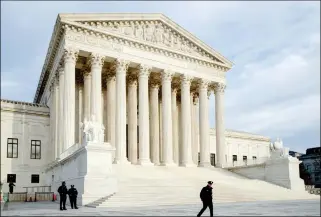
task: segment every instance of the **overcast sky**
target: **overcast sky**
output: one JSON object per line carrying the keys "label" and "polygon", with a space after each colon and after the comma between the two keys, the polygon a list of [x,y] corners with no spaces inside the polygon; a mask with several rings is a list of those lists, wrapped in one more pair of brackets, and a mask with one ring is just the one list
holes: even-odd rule
{"label": "overcast sky", "polygon": [[[152,12],[163,13],[236,64],[227,74],[227,83],[225,113],[226,128],[231,129],[261,134],[272,138],[281,137],[285,145],[295,151],[305,152],[305,148],[319,146],[320,142],[320,2],[289,1],[279,2],[275,1],[249,2],[240,1],[236,2],[198,2],[155,2],[89,2],[79,1],[67,2],[63,1],[55,2],[1,2],[1,98],[31,102],[33,100],[55,22],[58,13],[97,12],[103,13],[114,12]],[[214,114],[214,99],[213,94],[210,99],[210,126],[215,127]]]}

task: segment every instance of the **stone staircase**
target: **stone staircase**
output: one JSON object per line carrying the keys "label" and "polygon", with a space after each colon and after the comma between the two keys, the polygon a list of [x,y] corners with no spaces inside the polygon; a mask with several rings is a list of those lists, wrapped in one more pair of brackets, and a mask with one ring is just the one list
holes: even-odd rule
{"label": "stone staircase", "polygon": [[162,205],[195,204],[200,203],[199,194],[202,187],[205,186],[208,180],[214,181],[214,203],[235,202],[253,201],[264,200],[283,200],[306,199],[319,199],[317,195],[312,195],[303,190],[299,192],[291,190],[259,180],[249,179],[223,169],[215,168],[204,168],[164,167],[158,166],[144,167],[132,165],[113,165],[118,177],[118,192],[105,198],[103,198],[89,205],[91,207],[136,207]]}

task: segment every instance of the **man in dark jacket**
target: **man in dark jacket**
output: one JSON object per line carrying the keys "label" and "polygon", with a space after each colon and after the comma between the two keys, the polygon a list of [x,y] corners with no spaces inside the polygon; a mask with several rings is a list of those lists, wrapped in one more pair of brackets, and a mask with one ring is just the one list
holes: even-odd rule
{"label": "man in dark jacket", "polygon": [[210,216],[213,217],[213,205],[212,186],[213,182],[212,181],[208,181],[208,185],[202,188],[201,192],[200,193],[200,197],[202,201],[203,205],[203,207],[198,214],[197,217],[200,217],[206,209],[208,206],[210,210]]}
{"label": "man in dark jacket", "polygon": [[69,198],[71,207],[73,210],[73,208],[78,209],[77,204],[77,197],[78,193],[76,188],[74,188],[74,185],[71,185],[71,187],[68,191]]}
{"label": "man in dark jacket", "polygon": [[13,189],[15,185],[13,182],[10,182],[9,185],[9,193],[12,194],[13,193]]}
{"label": "man in dark jacket", "polygon": [[68,191],[66,185],[64,181],[63,181],[61,186],[58,188],[58,192],[60,196],[60,210],[67,210],[65,204],[66,206],[66,199]]}

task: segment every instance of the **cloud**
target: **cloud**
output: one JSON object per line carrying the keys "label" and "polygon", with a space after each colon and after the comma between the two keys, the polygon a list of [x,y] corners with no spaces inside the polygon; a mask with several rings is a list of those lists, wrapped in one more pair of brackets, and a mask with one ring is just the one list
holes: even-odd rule
{"label": "cloud", "polygon": [[6,81],[1,80],[1,88],[3,88],[16,87],[20,84],[18,82],[12,81],[8,81],[4,80]]}

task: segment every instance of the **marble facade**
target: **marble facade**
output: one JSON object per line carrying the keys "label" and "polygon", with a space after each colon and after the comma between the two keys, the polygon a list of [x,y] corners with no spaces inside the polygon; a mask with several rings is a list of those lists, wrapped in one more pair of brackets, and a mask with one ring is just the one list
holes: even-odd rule
{"label": "marble facade", "polygon": [[[17,174],[27,176],[34,174],[47,174],[40,177],[40,183],[54,186],[65,178],[63,169],[55,174],[57,165],[61,165],[71,156],[70,152],[84,143],[82,123],[94,116],[97,122],[105,127],[103,144],[110,144],[115,150],[110,160],[115,164],[134,164],[144,166],[158,166],[207,167],[211,166],[222,167],[233,161],[233,154],[240,159],[245,156],[259,158],[269,157],[270,153],[269,149],[270,139],[263,136],[229,130],[225,130],[224,115],[224,94],[226,86],[226,73],[232,66],[231,62],[162,14],[59,14],[54,29],[33,103],[25,103],[1,100],[1,122],[2,126],[1,139],[1,181],[5,182],[7,174]],[[8,147],[7,138],[19,138],[18,158],[6,158]],[[42,159],[30,159],[30,142],[34,139],[41,140]],[[22,190],[22,186],[30,186],[30,180],[21,181],[17,176],[17,189]],[[209,128],[209,113],[215,115],[216,125],[214,130]],[[215,110],[210,111],[209,98],[210,94],[215,94]]]}

